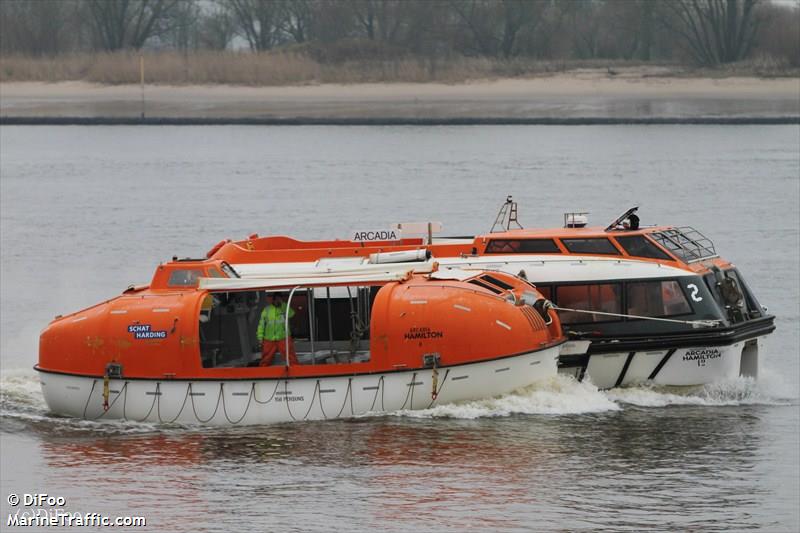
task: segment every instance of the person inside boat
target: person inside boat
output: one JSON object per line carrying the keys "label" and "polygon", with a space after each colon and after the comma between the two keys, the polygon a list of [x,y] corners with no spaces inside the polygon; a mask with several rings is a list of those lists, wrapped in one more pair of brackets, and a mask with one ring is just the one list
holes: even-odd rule
{"label": "person inside boat", "polygon": [[259,366],[270,366],[276,353],[280,352],[285,358],[288,341],[288,358],[291,365],[299,364],[297,359],[291,334],[286,324],[287,312],[289,318],[294,317],[294,310],[287,306],[279,294],[267,293],[266,298],[267,305],[262,311],[257,331],[257,338],[262,347],[262,356]]}
{"label": "person inside boat", "polygon": [[637,215],[632,213],[622,224],[624,230],[638,230],[640,226],[640,220]]}

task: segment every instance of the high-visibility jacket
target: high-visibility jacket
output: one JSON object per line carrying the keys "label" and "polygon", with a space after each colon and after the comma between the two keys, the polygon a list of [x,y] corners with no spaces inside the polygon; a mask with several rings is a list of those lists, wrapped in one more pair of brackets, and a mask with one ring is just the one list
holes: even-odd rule
{"label": "high-visibility jacket", "polygon": [[[291,334],[286,327],[286,320],[287,306],[284,301],[279,305],[267,305],[262,311],[257,331],[257,337],[258,341],[268,340],[269,341],[275,341],[284,339],[288,333],[289,337]],[[293,309],[288,308],[288,315],[290,319],[295,314]]]}

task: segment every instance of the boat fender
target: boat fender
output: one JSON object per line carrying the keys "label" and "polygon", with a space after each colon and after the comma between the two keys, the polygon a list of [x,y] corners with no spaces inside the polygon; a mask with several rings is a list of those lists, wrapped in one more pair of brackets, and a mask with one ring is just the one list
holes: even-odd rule
{"label": "boat fender", "polygon": [[107,373],[103,377],[103,408],[104,412],[108,411],[109,407],[109,398],[110,392],[109,381],[109,377]]}
{"label": "boat fender", "polygon": [[218,251],[228,242],[231,242],[228,240],[221,240],[213,247],[207,252],[206,257],[209,258],[211,257]]}
{"label": "boat fender", "polygon": [[122,377],[122,364],[114,362],[109,362],[106,366],[105,372],[103,378],[103,411],[108,411],[109,407],[110,385],[110,380],[112,377],[118,379]]}
{"label": "boat fender", "polygon": [[438,395],[438,366],[440,359],[440,354],[436,353],[423,354],[423,367],[428,368],[432,368],[432,385],[431,398],[435,401]]}

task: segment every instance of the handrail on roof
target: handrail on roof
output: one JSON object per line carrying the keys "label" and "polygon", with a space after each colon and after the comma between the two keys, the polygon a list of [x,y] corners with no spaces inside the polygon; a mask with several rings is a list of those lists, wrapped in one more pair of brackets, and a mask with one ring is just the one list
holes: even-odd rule
{"label": "handrail on roof", "polygon": [[654,232],[650,234],[656,241],[669,251],[688,263],[692,263],[703,260],[718,257],[713,242],[697,230],[689,226],[676,227]]}

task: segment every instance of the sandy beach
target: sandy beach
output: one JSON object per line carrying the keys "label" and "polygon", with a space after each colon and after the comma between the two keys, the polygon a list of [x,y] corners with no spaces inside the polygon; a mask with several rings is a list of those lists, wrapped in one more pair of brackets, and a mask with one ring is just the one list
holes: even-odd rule
{"label": "sandy beach", "polygon": [[0,84],[0,115],[4,117],[59,117],[112,118],[139,117],[144,109],[146,117],[239,119],[244,118],[313,118],[317,119],[386,118],[484,119],[489,118],[679,118],[718,117],[800,117],[800,78],[685,78],[624,72],[614,75],[602,70],[586,70],[545,77],[476,81],[461,84],[413,83],[255,87],[227,86],[178,86],[144,85],[144,105],[139,85],[102,85],[76,81],[55,83],[13,82]]}

